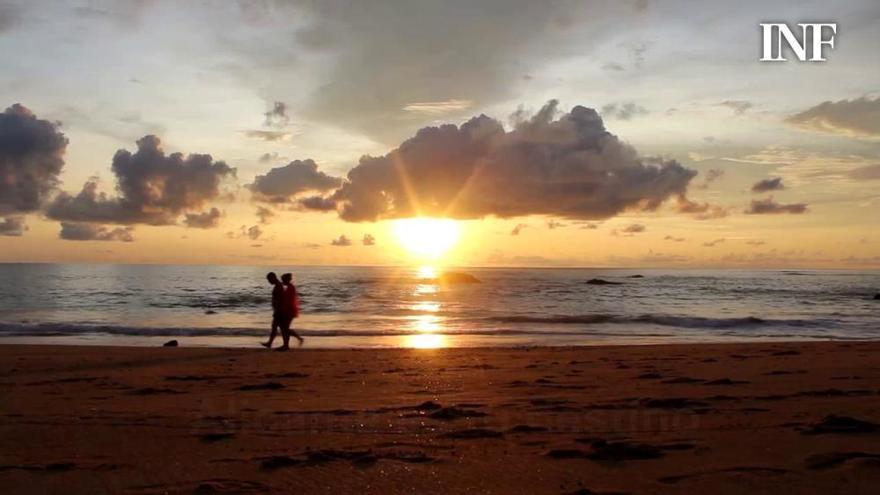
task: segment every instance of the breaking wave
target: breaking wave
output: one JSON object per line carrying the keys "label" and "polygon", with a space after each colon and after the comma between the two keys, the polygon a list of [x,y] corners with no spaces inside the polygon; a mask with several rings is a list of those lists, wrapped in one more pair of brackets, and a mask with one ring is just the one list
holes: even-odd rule
{"label": "breaking wave", "polygon": [[492,321],[507,323],[564,324],[631,324],[636,323],[685,328],[706,328],[711,329],[748,328],[775,325],[780,326],[807,327],[829,324],[829,322],[820,320],[800,320],[796,319],[782,320],[772,320],[752,316],[733,318],[717,318],[665,315],[647,315],[631,316],[600,314],[582,315],[534,316],[500,316],[487,318]]}

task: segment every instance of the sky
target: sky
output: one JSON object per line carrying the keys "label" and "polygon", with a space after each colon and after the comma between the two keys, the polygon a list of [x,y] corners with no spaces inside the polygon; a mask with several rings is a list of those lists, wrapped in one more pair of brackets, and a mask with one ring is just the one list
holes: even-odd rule
{"label": "sky", "polygon": [[[667,0],[530,2],[525,0],[344,2],[340,1],[0,1],[0,262],[61,262],[395,265],[429,262],[462,266],[566,266],[880,268],[880,119],[879,4],[873,0],[694,2]],[[760,62],[761,22],[837,22],[837,36],[825,62]],[[402,233],[400,220],[413,217],[447,218],[454,223],[455,243],[447,222]],[[412,249],[416,240],[449,250]]]}

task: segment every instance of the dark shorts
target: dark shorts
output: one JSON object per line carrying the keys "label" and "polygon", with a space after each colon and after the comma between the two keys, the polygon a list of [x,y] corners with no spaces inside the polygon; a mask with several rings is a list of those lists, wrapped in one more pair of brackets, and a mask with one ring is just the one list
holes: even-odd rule
{"label": "dark shorts", "polygon": [[289,328],[292,323],[294,316],[281,312],[277,311],[273,313],[272,326],[285,327]]}

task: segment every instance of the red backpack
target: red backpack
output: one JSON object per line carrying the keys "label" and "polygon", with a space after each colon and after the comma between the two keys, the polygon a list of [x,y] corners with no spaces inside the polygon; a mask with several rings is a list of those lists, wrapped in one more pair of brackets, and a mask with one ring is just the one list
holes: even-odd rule
{"label": "red backpack", "polygon": [[291,284],[285,287],[285,298],[291,315],[295,318],[299,316],[300,312],[300,299],[295,285]]}

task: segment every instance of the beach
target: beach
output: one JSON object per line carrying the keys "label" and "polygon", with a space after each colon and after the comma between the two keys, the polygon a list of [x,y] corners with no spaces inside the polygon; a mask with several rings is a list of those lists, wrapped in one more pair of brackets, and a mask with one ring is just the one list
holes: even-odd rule
{"label": "beach", "polygon": [[560,347],[408,349],[297,349],[285,354],[258,349],[0,345],[0,485],[6,493],[469,493],[875,493],[880,471],[880,342],[775,342],[759,343]]}

